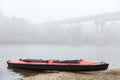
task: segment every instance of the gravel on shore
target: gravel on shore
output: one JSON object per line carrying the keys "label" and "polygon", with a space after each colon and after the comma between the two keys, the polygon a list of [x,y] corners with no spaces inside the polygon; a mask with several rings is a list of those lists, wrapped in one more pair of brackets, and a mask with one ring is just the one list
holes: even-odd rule
{"label": "gravel on shore", "polygon": [[88,72],[62,72],[64,71],[56,72],[43,73],[39,73],[36,75],[22,78],[21,80],[120,80],[120,69],[109,69],[111,70],[102,71]]}

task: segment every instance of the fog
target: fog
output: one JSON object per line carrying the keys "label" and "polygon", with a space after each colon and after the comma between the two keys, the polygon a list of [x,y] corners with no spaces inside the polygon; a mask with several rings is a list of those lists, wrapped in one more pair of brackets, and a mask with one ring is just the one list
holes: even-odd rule
{"label": "fog", "polygon": [[120,11],[120,4],[119,6],[120,2],[119,0],[58,0],[60,1],[56,0],[0,0],[0,8],[4,14],[4,15],[11,16],[15,16],[26,19],[32,22],[33,23],[40,23],[47,22],[51,21],[60,20],[71,18],[85,16],[89,15],[105,13],[112,12]]}
{"label": "fog", "polygon": [[[50,43],[61,44],[94,44],[96,43],[98,39],[97,40],[96,33],[98,37],[99,35],[99,34],[96,29],[96,25],[92,22],[86,22],[70,24],[66,24],[58,26],[54,25],[47,25],[47,23],[41,24],[32,24],[29,22],[23,19],[14,17],[10,17],[4,16],[1,12],[0,17],[0,43],[45,43],[45,44],[47,43],[52,44]],[[99,39],[105,43],[119,43],[120,39],[120,35],[119,37],[120,31],[120,20],[116,20],[118,21],[111,21],[107,22],[105,26],[104,27],[103,32],[100,33],[101,36],[102,34],[102,39]]]}
{"label": "fog", "polygon": [[91,21],[87,21],[74,23],[70,23],[57,25],[54,23],[50,23],[53,22],[58,21],[60,20],[64,22],[64,20],[74,18],[99,14],[115,12],[120,11],[119,8],[119,0],[106,0],[99,2],[101,1],[92,0],[91,2],[86,0],[82,2],[80,1],[75,0],[75,1],[70,0],[70,1],[65,0],[59,1],[58,2],[54,0],[50,1],[46,0],[45,1],[41,1],[35,0],[35,2],[31,0],[30,1],[18,0],[10,0],[12,1],[6,0],[0,0],[0,43],[30,43],[49,44],[95,44],[97,43],[112,44],[112,43],[116,44],[120,43],[120,35],[119,37],[120,31],[120,20],[110,21],[106,22],[102,31],[98,31],[95,23]]}

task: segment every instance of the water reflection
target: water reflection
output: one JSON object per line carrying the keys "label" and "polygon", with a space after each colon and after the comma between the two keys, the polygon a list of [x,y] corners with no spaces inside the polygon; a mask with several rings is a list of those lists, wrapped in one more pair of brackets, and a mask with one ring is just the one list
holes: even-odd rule
{"label": "water reflection", "polygon": [[58,73],[60,71],[56,71],[44,70],[39,71],[41,70],[37,71],[39,70],[33,70],[25,69],[17,68],[9,67],[8,65],[7,69],[12,71],[13,72],[17,73],[24,77],[34,76],[38,74],[42,74],[51,73]]}
{"label": "water reflection", "polygon": [[0,69],[0,80],[20,80],[22,78],[22,74],[21,76],[20,74],[10,70],[6,69],[7,70],[3,69]]}
{"label": "water reflection", "polygon": [[12,67],[7,67],[7,69],[12,71],[13,72],[18,73],[23,76],[25,77],[37,75],[37,74],[41,72],[38,71],[28,70],[25,69],[13,68],[14,67],[10,68]]}

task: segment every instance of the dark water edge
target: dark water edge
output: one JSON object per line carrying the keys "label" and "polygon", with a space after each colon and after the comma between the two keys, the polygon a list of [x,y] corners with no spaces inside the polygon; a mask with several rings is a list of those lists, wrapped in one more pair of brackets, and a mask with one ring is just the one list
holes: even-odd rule
{"label": "dark water edge", "polygon": [[120,45],[55,45],[51,44],[53,45],[34,44],[1,44],[0,47],[0,80],[19,80],[23,77],[29,76],[36,75],[39,73],[44,74],[42,73],[47,73],[50,71],[43,71],[41,72],[37,71],[33,71],[18,69],[12,69],[8,68],[7,64],[6,63],[7,60],[11,59],[28,58],[35,58],[52,59],[79,59],[81,58],[86,60],[95,61],[104,61],[109,63],[110,64],[109,69],[120,69],[120,64],[117,63],[120,63],[119,58],[120,60]]}

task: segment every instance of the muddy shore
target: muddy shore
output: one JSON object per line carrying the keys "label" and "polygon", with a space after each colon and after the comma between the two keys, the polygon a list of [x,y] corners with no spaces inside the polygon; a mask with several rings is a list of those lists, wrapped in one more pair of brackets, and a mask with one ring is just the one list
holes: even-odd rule
{"label": "muddy shore", "polygon": [[36,75],[31,76],[22,78],[21,80],[120,80],[120,69],[112,69],[104,71],[90,72],[51,72],[43,73],[39,73]]}

